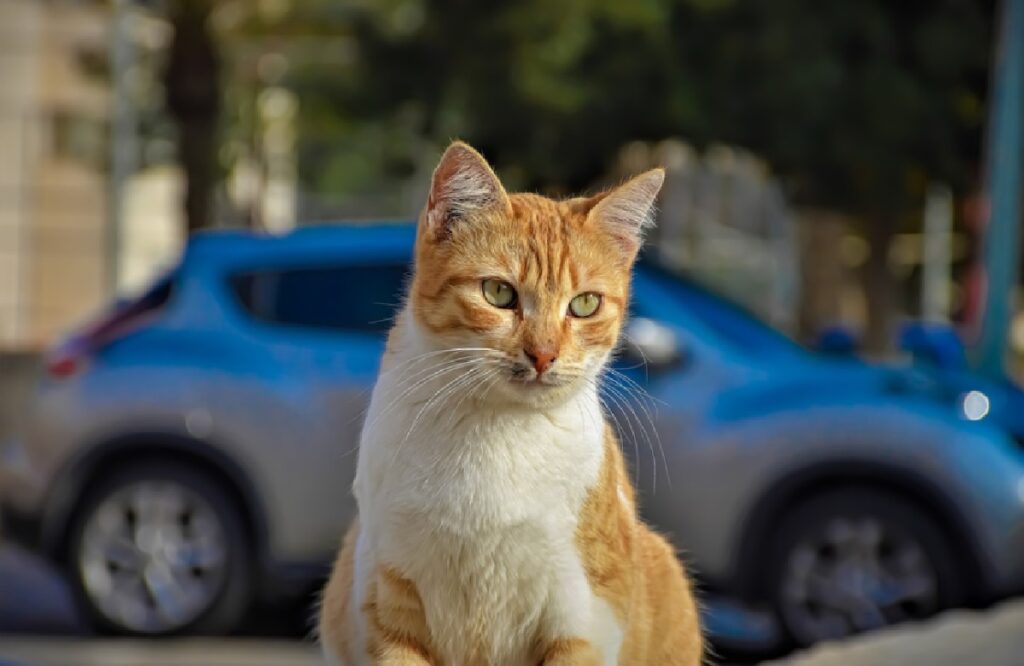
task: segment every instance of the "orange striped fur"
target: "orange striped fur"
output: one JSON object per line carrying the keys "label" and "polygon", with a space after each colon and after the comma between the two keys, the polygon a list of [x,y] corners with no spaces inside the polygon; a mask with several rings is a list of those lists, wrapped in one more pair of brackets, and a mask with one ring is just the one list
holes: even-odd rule
{"label": "orange striped fur", "polygon": [[[602,417],[596,393],[600,372],[618,341],[629,299],[630,273],[664,175],[656,169],[598,196],[557,201],[530,194],[507,194],[484,159],[466,144],[454,143],[440,161],[419,226],[415,272],[405,308],[392,331],[362,438],[355,490],[361,514],[348,533],[323,596],[319,635],[331,663],[449,666],[694,665],[702,663],[703,643],[691,585],[670,544],[639,521],[632,485],[615,435]],[[514,288],[517,301],[499,308],[482,293],[483,280],[498,280]],[[581,293],[600,294],[600,304],[591,316],[576,316],[570,304]]]}

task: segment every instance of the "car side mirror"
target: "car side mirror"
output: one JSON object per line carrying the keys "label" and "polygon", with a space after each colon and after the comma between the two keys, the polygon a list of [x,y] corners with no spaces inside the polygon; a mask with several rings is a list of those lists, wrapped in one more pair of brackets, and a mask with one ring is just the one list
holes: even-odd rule
{"label": "car side mirror", "polygon": [[954,328],[947,324],[924,322],[912,322],[905,325],[900,332],[899,347],[902,351],[910,353],[915,361],[936,368],[951,370],[964,368],[967,364],[965,348],[962,341]]}
{"label": "car side mirror", "polygon": [[827,327],[820,331],[814,344],[813,348],[822,353],[839,356],[851,356],[857,354],[860,348],[860,343],[855,333],[843,326],[836,325]]}
{"label": "car side mirror", "polygon": [[651,369],[661,369],[678,365],[685,361],[686,357],[685,349],[672,329],[654,320],[643,317],[634,317],[629,320],[624,333],[624,356],[632,362],[645,364]]}

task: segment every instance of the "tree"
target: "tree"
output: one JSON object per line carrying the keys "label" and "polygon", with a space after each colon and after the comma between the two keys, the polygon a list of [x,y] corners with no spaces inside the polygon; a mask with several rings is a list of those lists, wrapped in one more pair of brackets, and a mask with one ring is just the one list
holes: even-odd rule
{"label": "tree", "polygon": [[207,0],[176,0],[170,6],[169,15],[174,31],[164,76],[167,109],[177,125],[178,158],[184,171],[186,184],[184,205],[188,233],[210,226],[211,221],[211,199],[216,180],[217,127],[220,110],[220,60],[208,25],[211,3]]}
{"label": "tree", "polygon": [[886,260],[890,239],[922,201],[929,180],[950,182],[961,194],[973,186],[978,164],[992,29],[991,3],[946,0],[942,1],[817,3],[804,0],[784,0],[770,3],[736,2],[705,13],[683,7],[674,17],[680,58],[693,73],[700,73],[701,106],[716,111],[690,130],[702,137],[717,137],[744,145],[768,157],[774,168],[786,176],[791,197],[803,204],[840,210],[860,219],[872,250],[865,273],[870,315],[868,343],[876,349],[885,345],[894,289]]}
{"label": "tree", "polygon": [[382,187],[418,171],[452,137],[464,138],[482,149],[512,186],[558,193],[589,187],[607,171],[623,143],[678,135],[700,146],[720,141],[741,145],[764,156],[785,181],[790,198],[802,205],[835,210],[860,220],[873,249],[866,276],[872,311],[871,339],[877,344],[885,337],[892,289],[886,258],[890,238],[911,219],[930,180],[943,180],[962,193],[973,185],[979,155],[992,30],[992,0],[866,0],[825,3],[814,0],[564,0],[383,0],[351,4],[312,0],[294,4],[276,25],[255,26],[266,34],[342,34],[351,48],[343,63],[298,62],[284,81],[300,95],[300,178],[308,190],[353,194]]}

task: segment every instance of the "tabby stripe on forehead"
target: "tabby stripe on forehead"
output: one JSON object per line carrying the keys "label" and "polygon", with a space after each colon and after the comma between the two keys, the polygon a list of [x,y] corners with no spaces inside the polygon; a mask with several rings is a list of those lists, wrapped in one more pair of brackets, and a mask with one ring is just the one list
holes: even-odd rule
{"label": "tabby stripe on forehead", "polygon": [[529,260],[530,266],[535,274],[533,277],[536,282],[544,282],[544,268],[543,253],[538,240],[535,234],[531,234],[528,239],[529,253]]}
{"label": "tabby stripe on forehead", "polygon": [[[561,246],[561,251],[559,255],[559,261],[558,274],[560,279],[565,279],[567,272],[567,267],[569,258],[568,243],[563,243]],[[573,281],[572,287],[575,288],[575,281]]]}
{"label": "tabby stripe on forehead", "polygon": [[559,250],[561,245],[554,237],[549,238],[550,246],[547,254],[548,266],[548,271],[546,283],[549,289],[553,291],[557,290],[561,278],[561,274],[558,268],[559,261],[558,260],[560,254]]}
{"label": "tabby stripe on forehead", "polygon": [[563,232],[563,227],[559,224],[549,224],[549,231],[552,248],[549,253],[550,271],[549,285],[552,290],[556,290],[563,276],[561,270],[561,258],[564,254],[566,244]]}

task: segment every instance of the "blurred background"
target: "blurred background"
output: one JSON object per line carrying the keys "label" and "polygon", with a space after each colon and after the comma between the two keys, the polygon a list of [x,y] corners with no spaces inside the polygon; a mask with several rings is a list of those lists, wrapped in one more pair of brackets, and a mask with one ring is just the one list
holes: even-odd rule
{"label": "blurred background", "polygon": [[[1015,379],[1024,357],[1024,314],[1018,294],[1024,67],[1024,1],[610,0],[0,0],[0,453],[0,630],[12,633],[237,633],[295,638],[304,631],[307,600],[351,510],[343,485],[354,459],[337,454],[354,436],[407,257],[410,233],[439,154],[454,137],[466,140],[487,156],[508,188],[561,196],[597,190],[660,164],[669,172],[638,285],[619,391],[623,433],[654,521],[692,555],[716,641],[753,659],[965,605],[984,608],[1024,590],[1024,403]],[[237,592],[267,572],[273,591]],[[661,463],[675,490],[644,477]],[[332,515],[315,517],[325,496],[345,505]]]}

